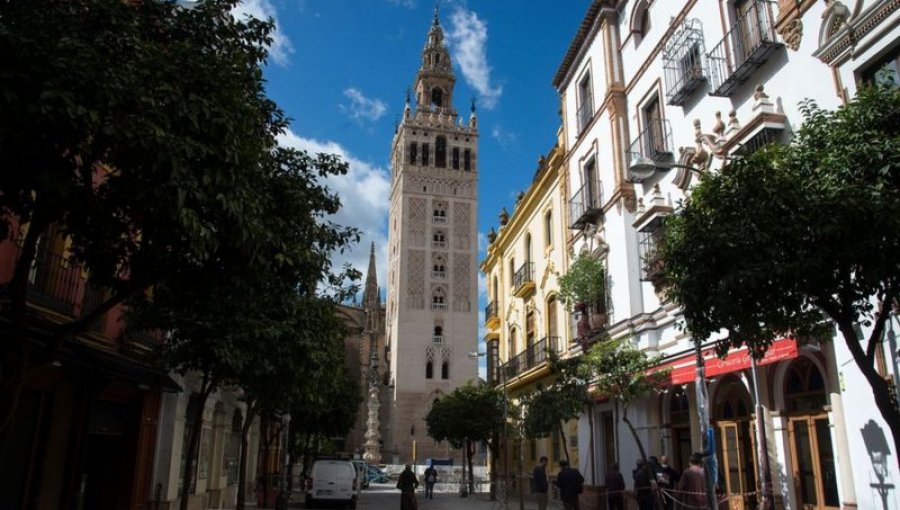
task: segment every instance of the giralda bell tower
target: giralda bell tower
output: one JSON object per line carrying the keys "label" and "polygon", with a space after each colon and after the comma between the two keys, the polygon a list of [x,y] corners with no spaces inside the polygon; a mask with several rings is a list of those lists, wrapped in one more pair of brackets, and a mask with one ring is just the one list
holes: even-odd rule
{"label": "giralda bell tower", "polygon": [[389,262],[386,331],[392,388],[390,422],[382,457],[389,462],[393,453],[399,462],[421,461],[430,457],[446,457],[452,454],[447,443],[438,444],[428,437],[425,418],[436,398],[477,377],[477,361],[469,355],[477,347],[477,202],[478,136],[474,101],[468,120],[461,119],[453,104],[454,72],[436,9],[422,54],[422,62],[414,83],[415,105],[411,105],[408,93],[402,118],[393,137],[391,157],[392,181],[389,227]]}

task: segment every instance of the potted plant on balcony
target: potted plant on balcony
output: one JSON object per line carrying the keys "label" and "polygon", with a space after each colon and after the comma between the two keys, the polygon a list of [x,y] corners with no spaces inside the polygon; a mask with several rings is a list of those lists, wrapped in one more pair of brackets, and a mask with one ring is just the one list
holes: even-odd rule
{"label": "potted plant on balcony", "polygon": [[601,261],[595,257],[588,255],[579,255],[572,264],[566,274],[559,276],[559,297],[570,311],[574,311],[579,317],[577,336],[581,342],[586,342],[594,332],[606,325],[608,317],[606,311],[606,272]]}

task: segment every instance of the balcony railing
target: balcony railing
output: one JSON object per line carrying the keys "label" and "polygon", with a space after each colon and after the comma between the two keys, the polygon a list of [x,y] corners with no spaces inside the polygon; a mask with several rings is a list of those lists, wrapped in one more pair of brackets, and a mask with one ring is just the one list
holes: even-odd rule
{"label": "balcony railing", "polygon": [[436,224],[443,224],[447,223],[447,219],[446,216],[432,216],[432,222]]}
{"label": "balcony railing", "polygon": [[632,143],[629,149],[629,164],[635,159],[639,157],[649,158],[655,161],[660,161],[671,160],[673,143],[671,126],[668,120],[664,119],[648,119],[643,130]]}
{"label": "balcony railing", "polygon": [[446,241],[433,241],[432,243],[432,247],[436,249],[446,249],[448,244]]}
{"label": "balcony railing", "polygon": [[513,281],[514,294],[516,294],[519,298],[523,292],[527,292],[528,288],[534,288],[534,262],[524,262],[514,274]]}
{"label": "balcony railing", "polygon": [[431,309],[434,310],[438,310],[443,311],[447,310],[447,303],[441,302],[432,302],[431,305]]}
{"label": "balcony railing", "polygon": [[432,338],[432,342],[435,344],[442,344],[444,340],[444,339],[443,335],[433,335]]}
{"label": "balcony railing", "polygon": [[63,256],[46,250],[39,250],[34,259],[28,278],[27,300],[34,304],[64,315],[74,315],[76,306],[83,296],[83,287],[81,276],[81,268],[70,264]]}
{"label": "balcony railing", "polygon": [[540,366],[548,360],[550,351],[557,352],[559,344],[559,337],[555,336],[545,337],[531,345],[501,366],[500,374],[504,381],[514,378],[532,369]]}
{"label": "balcony railing", "polygon": [[496,301],[491,301],[485,308],[485,322],[488,323],[493,320],[498,318],[498,307]]}
{"label": "balcony railing", "polygon": [[586,128],[593,118],[594,111],[592,98],[589,96],[582,100],[582,102],[577,111],[578,131],[579,135]]}
{"label": "balcony railing", "polygon": [[744,82],[778,50],[784,46],[778,39],[774,26],[771,2],[763,0],[749,0],[747,10],[739,16],[736,22],[708,55],[711,78],[711,96],[730,97],[735,89]]}
{"label": "balcony railing", "polygon": [[572,197],[569,204],[570,208],[570,217],[572,222],[570,228],[577,230],[583,228],[585,224],[590,223],[597,219],[602,214],[603,196],[601,182],[598,180],[592,183],[585,183]]}
{"label": "balcony railing", "polygon": [[446,278],[446,271],[442,271],[434,270],[436,271],[432,271],[432,278],[438,279],[442,279]]}

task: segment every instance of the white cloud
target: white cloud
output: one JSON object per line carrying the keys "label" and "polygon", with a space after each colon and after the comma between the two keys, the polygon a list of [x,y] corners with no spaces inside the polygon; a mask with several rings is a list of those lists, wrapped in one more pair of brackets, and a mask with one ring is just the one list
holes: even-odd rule
{"label": "white cloud", "polygon": [[349,105],[340,104],[338,108],[350,118],[359,121],[370,121],[374,122],[384,115],[387,109],[387,105],[379,99],[371,99],[367,97],[360,91],[353,86],[344,90],[344,94],[350,101]]}
{"label": "white cloud", "polygon": [[479,271],[477,277],[478,292],[479,300],[483,298],[486,299],[487,295],[487,281],[486,276],[483,272]]}
{"label": "white cloud", "polygon": [[449,44],[454,48],[454,57],[460,68],[466,81],[479,95],[479,103],[488,109],[492,109],[497,103],[503,91],[503,86],[492,82],[491,74],[492,70],[487,61],[486,50],[488,36],[487,23],[473,11],[469,10],[462,4],[455,8],[450,18],[451,26],[447,35]]}
{"label": "white cloud", "polygon": [[244,0],[236,5],[232,11],[232,15],[236,18],[242,20],[248,17],[252,17],[262,20],[266,20],[270,18],[275,21],[275,29],[271,34],[272,42],[269,48],[269,55],[272,61],[277,64],[283,66],[288,65],[290,55],[295,51],[291,42],[278,28],[277,13],[276,9],[270,0]]}
{"label": "white cloud", "polygon": [[333,265],[337,270],[347,261],[366,276],[371,243],[375,242],[376,252],[377,278],[383,294],[387,287],[386,269],[387,265],[387,220],[389,209],[390,175],[386,169],[361,160],[355,157],[339,144],[332,141],[321,141],[302,137],[290,131],[278,137],[281,145],[308,151],[311,155],[319,153],[337,154],[350,166],[346,175],[330,177],[326,183],[329,189],[339,195],[342,205],[340,211],[331,219],[340,225],[356,227],[361,231],[361,241],[343,254],[334,254]]}
{"label": "white cloud", "polygon": [[491,131],[491,135],[498,143],[502,148],[506,148],[517,140],[517,134],[506,130],[499,125],[494,125]]}
{"label": "white cloud", "polygon": [[478,249],[480,253],[484,253],[486,250],[488,245],[487,238],[486,234],[480,231],[477,236]]}
{"label": "white cloud", "polygon": [[414,8],[416,4],[415,0],[387,0],[391,3],[396,5],[400,5],[409,8]]}

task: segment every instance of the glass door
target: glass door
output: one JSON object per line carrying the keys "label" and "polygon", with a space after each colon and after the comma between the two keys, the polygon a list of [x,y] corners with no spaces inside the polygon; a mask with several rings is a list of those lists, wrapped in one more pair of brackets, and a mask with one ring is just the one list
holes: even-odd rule
{"label": "glass door", "polygon": [[789,422],[789,429],[793,467],[793,478],[797,500],[802,510],[830,510],[839,508],[839,503],[834,456],[827,415],[819,415],[792,417]]}
{"label": "glass door", "polygon": [[720,469],[724,475],[724,487],[725,493],[728,498],[729,510],[744,510],[745,476],[740,434],[738,422],[723,422],[718,425],[721,439],[721,462]]}

